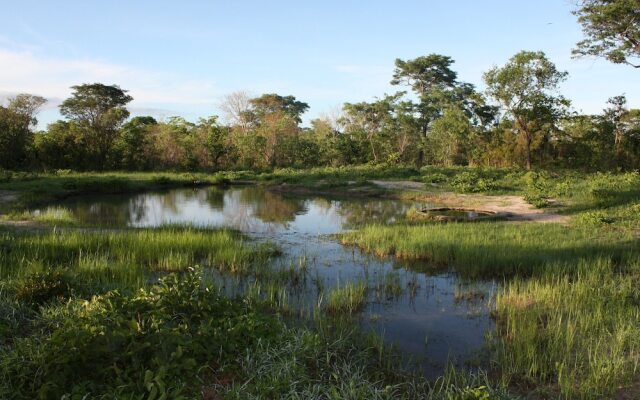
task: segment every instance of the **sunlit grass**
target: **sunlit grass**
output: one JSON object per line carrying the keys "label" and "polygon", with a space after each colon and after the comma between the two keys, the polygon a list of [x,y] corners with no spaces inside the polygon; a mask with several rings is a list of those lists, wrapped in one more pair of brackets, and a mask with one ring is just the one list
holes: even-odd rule
{"label": "sunlit grass", "polygon": [[363,282],[354,283],[349,281],[341,286],[339,285],[330,289],[327,295],[326,308],[327,312],[334,315],[343,314],[352,314],[362,309],[366,303],[367,285]]}
{"label": "sunlit grass", "polygon": [[66,208],[57,206],[53,206],[40,210],[16,212],[8,214],[2,216],[2,219],[10,221],[26,221],[61,226],[68,226],[77,225],[78,221],[71,211]]}
{"label": "sunlit grass", "polygon": [[638,257],[637,239],[632,235],[619,232],[599,232],[592,229],[567,227],[555,224],[508,223],[504,222],[479,222],[471,224],[463,223],[408,225],[369,225],[357,231],[345,233],[339,236],[344,244],[354,245],[380,256],[394,255],[400,259],[426,261],[434,265],[452,269],[466,277],[493,277],[512,276],[518,274],[529,275],[544,270],[549,262],[562,261],[574,261],[582,258],[603,257],[619,260],[624,260],[631,256]]}
{"label": "sunlit grass", "polygon": [[544,384],[556,388],[562,396],[568,398],[606,398],[640,373],[640,288],[637,272],[640,268],[639,264],[627,267],[637,271],[633,274],[621,274],[618,267],[609,259],[596,258],[578,261],[578,273],[571,276],[561,273],[568,268],[562,263],[553,263],[543,276],[532,279],[518,279],[507,282],[497,298],[498,335],[495,362],[504,382],[516,385]]}
{"label": "sunlit grass", "polygon": [[274,252],[273,246],[248,246],[237,232],[223,229],[206,229],[175,226],[155,229],[131,229],[102,231],[92,230],[61,230],[41,232],[0,232],[0,248],[11,249],[0,253],[0,277],[21,276],[54,268],[67,268],[92,282],[102,282],[112,280],[116,283],[141,283],[147,273],[155,271],[163,272],[184,270],[195,265],[200,265],[235,274],[250,274],[257,265],[265,262]]}

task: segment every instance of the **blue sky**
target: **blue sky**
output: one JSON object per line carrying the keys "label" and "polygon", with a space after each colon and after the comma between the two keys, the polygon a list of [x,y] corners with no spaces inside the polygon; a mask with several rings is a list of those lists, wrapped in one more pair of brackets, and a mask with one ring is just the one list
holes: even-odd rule
{"label": "blue sky", "polygon": [[640,70],[595,59],[571,60],[570,50],[583,35],[572,13],[572,0],[525,0],[373,1],[187,1],[0,1],[3,22],[0,26],[0,97],[22,92],[39,94],[51,99],[48,108],[39,117],[43,124],[59,118],[56,106],[71,93],[70,85],[91,82],[118,84],[135,98],[130,107],[134,114],[149,114],[161,118],[179,114],[190,120],[219,113],[218,105],[223,95],[242,89],[256,95],[272,92],[294,96],[312,106],[306,120],[338,108],[342,103],[367,100],[399,89],[389,85],[395,58],[407,59],[438,52],[453,57],[460,79],[482,87],[482,73],[494,65],[501,65],[519,50],[540,50],[570,75],[561,92],[573,101],[574,109],[585,112],[600,112],[609,97],[625,93],[631,107],[640,107]]}

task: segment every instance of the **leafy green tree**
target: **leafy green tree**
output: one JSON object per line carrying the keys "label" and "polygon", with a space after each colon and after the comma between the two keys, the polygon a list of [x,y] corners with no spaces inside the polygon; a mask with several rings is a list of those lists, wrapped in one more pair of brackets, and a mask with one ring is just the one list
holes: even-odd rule
{"label": "leafy green tree", "polygon": [[85,136],[81,128],[74,122],[62,121],[58,121],[48,125],[46,133],[36,135],[35,145],[37,157],[42,166],[46,168],[73,169],[83,169],[88,163],[90,156],[86,151],[87,147],[85,140]]}
{"label": "leafy green tree", "polygon": [[72,95],[61,104],[60,109],[62,115],[75,122],[81,129],[86,138],[86,143],[89,147],[88,151],[94,154],[96,162],[92,166],[103,170],[107,164],[107,159],[118,134],[118,129],[129,116],[129,112],[125,107],[133,98],[116,85],[110,86],[98,83],[84,84],[72,87],[73,91]]}
{"label": "leafy green tree", "polygon": [[439,164],[449,166],[456,164],[466,164],[469,159],[467,152],[473,137],[474,132],[473,127],[464,112],[459,108],[450,108],[445,111],[442,117],[434,121],[429,138],[430,146],[434,159]]}
{"label": "leafy green tree", "polygon": [[457,78],[457,73],[450,68],[454,61],[451,57],[437,54],[431,54],[426,56],[422,56],[415,59],[406,61],[399,59],[395,59],[395,68],[391,82],[392,85],[409,85],[418,97],[420,101],[418,109],[420,114],[420,126],[423,135],[427,133],[429,124],[436,118],[443,107],[441,105],[443,98],[447,97],[445,93],[450,91],[456,86]]}
{"label": "leafy green tree", "polygon": [[345,127],[345,132],[351,135],[364,138],[367,142],[372,160],[375,163],[383,161],[383,153],[389,142],[389,134],[393,125],[393,118],[394,104],[403,93],[402,92],[391,96],[387,95],[383,98],[372,102],[345,103],[343,108],[344,114],[342,118],[342,122]]}
{"label": "leafy green tree", "polygon": [[28,149],[33,140],[33,135],[29,128],[30,121],[28,117],[17,113],[8,108],[0,107],[0,168],[13,169],[24,167],[28,157]]}
{"label": "leafy green tree", "polygon": [[[301,116],[309,108],[308,104],[297,100],[294,96],[282,96],[275,94],[266,94],[249,100],[250,108],[243,117],[250,122],[251,134],[260,137],[253,140],[242,140],[243,143],[252,143],[255,147],[246,150],[251,151],[257,151],[261,148],[260,166],[272,167],[286,165],[286,159],[290,159],[287,151],[296,147],[282,145],[287,141],[296,140],[300,131]],[[256,162],[259,158],[250,157]]]}
{"label": "leafy green tree", "polygon": [[29,128],[34,128],[37,124],[37,120],[36,116],[40,109],[46,104],[47,100],[43,97],[31,94],[21,93],[9,99],[8,108],[18,114],[27,117],[29,122]]}
{"label": "leafy green tree", "polygon": [[573,12],[582,26],[585,39],[579,42],[573,52],[574,56],[585,56],[589,55],[603,57],[614,63],[621,64],[627,64],[636,68],[640,68],[640,2],[636,0],[581,0],[578,4],[578,8]]}
{"label": "leafy green tree", "polygon": [[118,153],[119,165],[117,166],[129,170],[143,170],[151,167],[148,148],[151,146],[151,128],[159,123],[153,117],[147,116],[137,116],[124,124],[115,145],[116,152]]}
{"label": "leafy green tree", "polygon": [[629,110],[626,105],[627,101],[625,95],[612,97],[608,101],[609,107],[604,110],[602,117],[602,127],[611,144],[613,156],[611,159],[614,167],[623,168],[627,164],[632,164],[631,160],[626,164],[625,159],[629,159],[634,157],[628,152],[634,148],[633,143],[640,132],[640,110]]}
{"label": "leafy green tree", "polygon": [[[407,61],[396,59],[396,65],[391,84],[396,85],[404,84],[410,86],[418,98],[418,103],[414,105],[416,116],[413,124],[417,125],[422,136],[422,144],[434,142],[427,139],[431,125],[449,109],[456,108],[462,110],[473,125],[480,127],[487,127],[495,121],[496,109],[487,105],[484,96],[476,91],[472,84],[458,81],[456,72],[451,67],[454,62],[451,57],[437,54],[432,54]],[[421,164],[425,152],[429,152],[429,148],[420,148],[417,155],[417,163]],[[409,121],[405,118],[405,122]]]}
{"label": "leafy green tree", "polygon": [[32,155],[34,140],[34,136],[33,129],[37,123],[36,115],[39,109],[46,103],[46,99],[39,96],[27,94],[19,94],[14,97],[10,98],[7,107],[0,106],[0,167],[10,169],[25,168]]}
{"label": "leafy green tree", "polygon": [[495,67],[484,74],[484,79],[487,86],[487,93],[498,102],[508,116],[514,120],[514,127],[524,142],[525,164],[528,170],[532,168],[532,146],[543,137],[555,128],[557,122],[564,113],[569,104],[567,100],[556,93],[560,83],[566,79],[568,73],[558,70],[543,52],[521,51],[512,57],[507,64],[502,67]]}
{"label": "leafy green tree", "polygon": [[220,125],[216,116],[212,116],[205,119],[201,119],[196,127],[202,134],[204,141],[204,145],[212,168],[216,169],[220,168],[220,161],[229,151],[229,142],[230,130],[228,127]]}
{"label": "leafy green tree", "polygon": [[302,121],[301,117],[309,108],[309,104],[296,100],[295,96],[282,96],[272,93],[270,94],[263,94],[262,96],[248,100],[251,106],[250,111],[246,111],[251,115],[247,118],[255,124],[263,122],[264,118],[277,114],[283,114],[291,118],[298,124]]}

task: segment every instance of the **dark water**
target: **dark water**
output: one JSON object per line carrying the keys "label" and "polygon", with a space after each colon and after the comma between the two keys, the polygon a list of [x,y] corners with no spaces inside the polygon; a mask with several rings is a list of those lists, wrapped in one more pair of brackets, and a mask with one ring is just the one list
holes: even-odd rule
{"label": "dark water", "polygon": [[342,246],[329,235],[373,222],[391,224],[403,218],[411,206],[420,209],[434,205],[379,199],[340,199],[318,196],[290,196],[269,192],[256,187],[234,187],[226,189],[214,188],[185,189],[143,194],[76,198],[63,203],[80,221],[113,226],[151,227],[169,223],[184,223],[235,228],[257,241],[272,241],[285,253],[276,261],[283,264],[304,262],[315,284],[288,299],[303,308],[316,302],[320,285],[326,291],[336,285],[343,285],[348,281],[367,281],[370,288],[383,287],[385,282],[393,282],[402,292],[391,295],[381,289],[368,290],[369,303],[359,317],[361,325],[380,334],[386,342],[394,343],[422,365],[428,377],[439,375],[449,360],[462,367],[474,363],[485,342],[485,333],[493,327],[488,304],[496,287],[493,282],[463,282],[453,273],[435,269],[423,264],[404,265],[391,259],[382,259],[365,254],[354,248]]}

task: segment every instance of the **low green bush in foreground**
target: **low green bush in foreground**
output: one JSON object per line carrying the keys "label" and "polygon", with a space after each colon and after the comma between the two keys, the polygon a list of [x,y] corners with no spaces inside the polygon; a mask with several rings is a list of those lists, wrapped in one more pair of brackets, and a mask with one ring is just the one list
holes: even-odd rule
{"label": "low green bush in foreground", "polygon": [[237,356],[253,346],[260,340],[270,340],[281,328],[276,319],[256,308],[224,298],[214,287],[201,285],[201,274],[189,273],[180,278],[171,274],[149,289],[143,289],[129,296],[116,291],[95,297],[88,301],[72,301],[57,311],[65,315],[59,324],[36,335],[17,339],[0,353],[0,397],[17,399],[88,398],[159,398],[193,398],[200,390],[200,386],[214,375],[222,376],[235,373]]}

